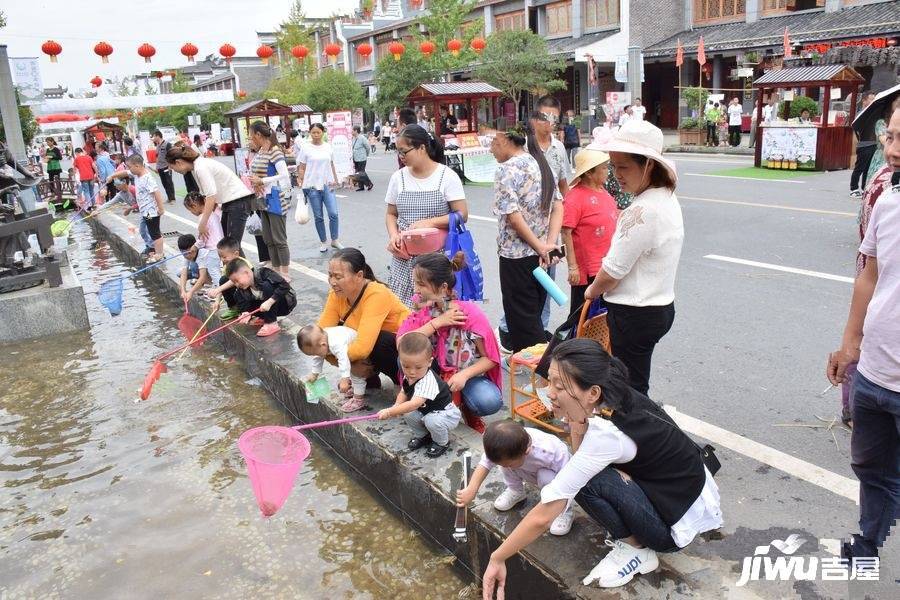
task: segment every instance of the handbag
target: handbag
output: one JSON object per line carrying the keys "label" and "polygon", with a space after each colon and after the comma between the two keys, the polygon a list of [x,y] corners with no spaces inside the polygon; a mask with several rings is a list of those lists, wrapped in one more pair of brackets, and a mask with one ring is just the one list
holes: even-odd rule
{"label": "handbag", "polygon": [[310,219],[310,215],[308,203],[305,192],[295,187],[292,191],[296,205],[294,213],[294,219],[296,223],[302,225],[308,223]]}
{"label": "handbag", "polygon": [[409,229],[400,233],[402,247],[408,256],[417,256],[441,250],[446,246],[446,240],[448,235],[447,231],[431,227],[424,228]]}
{"label": "handbag", "polygon": [[484,301],[483,291],[484,278],[479,256],[475,250],[474,239],[466,227],[459,213],[454,211],[449,214],[449,220],[448,233],[445,248],[446,254],[450,259],[460,251],[464,253],[466,260],[466,266],[456,274],[456,284],[454,288],[457,299],[472,301]]}

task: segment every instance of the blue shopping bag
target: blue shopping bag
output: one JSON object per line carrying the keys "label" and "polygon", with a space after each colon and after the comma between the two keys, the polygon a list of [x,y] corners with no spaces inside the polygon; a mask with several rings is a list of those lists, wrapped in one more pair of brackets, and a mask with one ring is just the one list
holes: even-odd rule
{"label": "blue shopping bag", "polygon": [[466,258],[466,265],[464,269],[457,273],[457,281],[455,287],[457,298],[461,300],[483,301],[483,289],[484,279],[480,260],[475,250],[474,241],[472,236],[458,212],[450,212],[449,219],[448,235],[445,247],[445,254],[451,259],[457,252],[462,251]]}

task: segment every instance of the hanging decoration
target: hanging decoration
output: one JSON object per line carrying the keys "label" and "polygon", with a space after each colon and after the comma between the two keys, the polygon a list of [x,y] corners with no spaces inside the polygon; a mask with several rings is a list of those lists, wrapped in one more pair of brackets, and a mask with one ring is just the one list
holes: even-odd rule
{"label": "hanging decoration", "polygon": [[102,63],[106,64],[109,62],[108,58],[113,52],[113,47],[105,41],[102,41],[94,46],[94,53],[101,57]]}
{"label": "hanging decoration", "polygon": [[60,44],[53,40],[47,40],[41,47],[42,52],[50,57],[50,63],[57,63],[57,56],[62,53],[62,48]]}
{"label": "hanging decoration", "polygon": [[156,54],[156,50],[151,44],[147,43],[143,43],[137,50],[139,56],[143,57],[146,63],[150,63],[152,57]]}
{"label": "hanging decoration", "polygon": [[301,44],[302,45],[297,45],[291,48],[291,52],[294,57],[299,61],[303,62],[308,55],[309,54],[309,50],[306,46]]}
{"label": "hanging decoration", "polygon": [[257,56],[259,57],[264,65],[268,65],[269,59],[274,55],[274,50],[271,46],[265,45],[261,45],[256,51]]}
{"label": "hanging decoration", "polygon": [[325,46],[325,53],[328,57],[328,59],[331,64],[335,64],[341,51],[341,45],[334,43],[330,43]]}
{"label": "hanging decoration", "polygon": [[455,38],[450,40],[447,44],[447,49],[451,52],[453,56],[458,56],[462,47],[462,42],[458,39]]}
{"label": "hanging decoration", "polygon": [[405,51],[405,45],[398,41],[394,41],[389,44],[388,49],[394,60],[399,61]]}
{"label": "hanging decoration", "polygon": [[481,54],[486,46],[486,42],[482,37],[477,37],[472,39],[470,46],[477,54]]}
{"label": "hanging decoration", "polygon": [[155,70],[154,75],[159,81],[164,75],[164,72],[162,71],[156,71]]}
{"label": "hanging decoration", "polygon": [[231,64],[231,58],[236,54],[236,50],[231,44],[225,43],[219,48],[219,52],[225,59],[227,64]]}
{"label": "hanging decoration", "polygon": [[434,43],[430,41],[426,40],[421,43],[419,47],[420,51],[426,58],[430,58],[433,52],[435,51],[436,47]]}
{"label": "hanging decoration", "polygon": [[99,88],[102,84],[103,83],[102,79],[98,76],[95,75],[90,81],[91,85],[95,88]]}
{"label": "hanging decoration", "polygon": [[423,4],[423,0],[410,0],[410,5],[415,8],[420,8]]}
{"label": "hanging decoration", "polygon": [[183,45],[180,50],[181,54],[187,57],[189,63],[195,62],[194,58],[198,53],[198,48],[192,43],[188,42]]}
{"label": "hanging decoration", "polygon": [[373,48],[369,43],[364,42],[356,46],[356,50],[359,55],[363,57],[368,57],[372,54]]}
{"label": "hanging decoration", "polygon": [[240,90],[237,92],[237,96],[242,99],[246,97],[247,96],[247,92],[244,90]]}

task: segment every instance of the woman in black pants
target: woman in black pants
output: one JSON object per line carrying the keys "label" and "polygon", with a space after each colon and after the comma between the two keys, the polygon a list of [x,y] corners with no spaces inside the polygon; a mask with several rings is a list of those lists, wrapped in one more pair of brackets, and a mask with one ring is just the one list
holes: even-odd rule
{"label": "woman in black pants", "polygon": [[683,243],[684,233],[681,209],[674,191],[677,183],[677,175],[674,163],[662,157],[663,134],[656,126],[644,121],[634,121],[624,125],[602,149],[610,154],[615,175],[623,191],[634,194],[633,203],[621,213],[609,252],[602,261],[602,268],[584,294],[587,299],[603,297],[608,309],[607,321],[609,326],[612,354],[624,362],[628,369],[630,386],[643,394],[648,394],[652,355],[656,344],[671,328],[675,317],[674,298],[675,277]]}

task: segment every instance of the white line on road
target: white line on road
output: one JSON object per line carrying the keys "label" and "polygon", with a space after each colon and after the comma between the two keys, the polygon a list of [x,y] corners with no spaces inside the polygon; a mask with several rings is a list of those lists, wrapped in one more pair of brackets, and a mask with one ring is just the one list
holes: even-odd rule
{"label": "white line on road", "polygon": [[850,277],[842,276],[821,272],[779,265],[743,259],[710,254],[704,256],[704,258],[748,266],[778,271],[846,283],[854,283],[854,279]]}
{"label": "white line on road", "polygon": [[679,412],[675,406],[666,405],[665,409],[673,419],[684,431],[701,437],[721,446],[775,468],[797,478],[808,482],[858,503],[859,497],[859,482],[827,470],[739,435]]}
{"label": "white line on road", "polygon": [[754,207],[813,213],[851,217],[857,217],[857,213],[819,209],[808,208],[750,202],[727,200],[678,195],[679,200],[688,200],[724,204]]}
{"label": "white line on road", "polygon": [[497,222],[496,218],[482,216],[478,215],[470,214],[468,216],[469,219],[481,220],[482,221],[495,223]]}
{"label": "white line on road", "polygon": [[748,177],[734,176],[698,173],[687,172],[683,174],[687,176],[732,179],[754,181],[762,181],[780,183],[785,183],[800,184],[805,182],[800,180],[778,179],[767,179]]}

